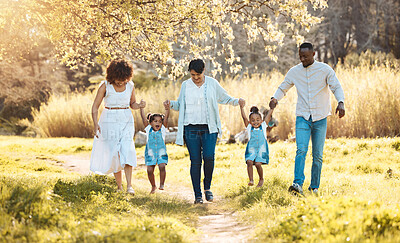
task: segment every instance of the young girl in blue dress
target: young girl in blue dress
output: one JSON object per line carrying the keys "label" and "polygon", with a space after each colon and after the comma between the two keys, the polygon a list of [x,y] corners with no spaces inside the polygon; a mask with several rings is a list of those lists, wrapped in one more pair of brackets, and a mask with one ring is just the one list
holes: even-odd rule
{"label": "young girl in blue dress", "polygon": [[164,190],[164,184],[166,176],[166,171],[165,167],[168,162],[168,157],[166,149],[165,141],[166,129],[168,123],[169,111],[169,107],[166,107],[165,111],[165,115],[156,113],[152,114],[150,113],[145,116],[144,112],[145,102],[141,100],[140,106],[140,110],[141,116],[145,129],[147,140],[145,151],[145,162],[147,169],[148,178],[151,184],[152,188],[150,193],[153,194],[157,188],[155,182],[154,173],[155,167],[157,164],[160,172],[160,183],[159,190]]}
{"label": "young girl in blue dress", "polygon": [[256,187],[260,187],[264,184],[263,174],[263,170],[262,165],[269,163],[269,153],[267,139],[267,125],[270,121],[273,113],[273,109],[269,110],[263,120],[261,114],[256,106],[250,108],[249,120],[246,116],[244,111],[245,101],[239,102],[241,110],[241,114],[249,136],[249,140],[246,148],[245,157],[249,179],[249,186],[254,186],[253,173],[253,164],[256,168],[259,176],[259,181]]}

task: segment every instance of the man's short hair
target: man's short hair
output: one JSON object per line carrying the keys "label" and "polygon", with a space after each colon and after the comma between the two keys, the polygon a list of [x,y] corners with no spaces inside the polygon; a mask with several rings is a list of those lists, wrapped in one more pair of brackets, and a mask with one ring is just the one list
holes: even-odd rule
{"label": "man's short hair", "polygon": [[313,45],[312,44],[308,42],[305,42],[301,44],[299,48],[301,49],[305,48],[310,50],[313,51],[314,49],[313,50]]}

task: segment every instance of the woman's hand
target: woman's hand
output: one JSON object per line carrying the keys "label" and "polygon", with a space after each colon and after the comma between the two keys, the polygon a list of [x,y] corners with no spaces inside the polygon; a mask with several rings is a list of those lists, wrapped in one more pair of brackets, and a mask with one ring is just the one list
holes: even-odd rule
{"label": "woman's hand", "polygon": [[94,128],[94,133],[96,138],[98,138],[98,134],[102,133],[101,132],[101,131],[100,127],[98,123],[95,123]]}
{"label": "woman's hand", "polygon": [[142,98],[139,104],[139,108],[141,109],[145,108],[146,104],[146,103]]}
{"label": "woman's hand", "polygon": [[239,104],[242,109],[245,105],[245,100],[243,98],[239,98]]}

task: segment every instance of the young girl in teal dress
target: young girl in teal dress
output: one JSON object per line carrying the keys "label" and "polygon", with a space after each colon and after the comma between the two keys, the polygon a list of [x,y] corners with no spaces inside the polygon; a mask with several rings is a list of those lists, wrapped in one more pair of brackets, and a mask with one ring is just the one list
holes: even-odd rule
{"label": "young girl in teal dress", "polygon": [[269,163],[269,153],[267,139],[267,125],[271,119],[273,111],[273,109],[269,110],[263,120],[261,114],[256,106],[251,107],[250,111],[249,120],[246,116],[244,110],[245,102],[239,102],[241,110],[241,114],[249,136],[249,140],[246,148],[245,157],[249,179],[249,186],[254,186],[253,173],[253,164],[256,168],[259,176],[259,182],[256,187],[260,187],[264,184],[263,174],[263,170],[262,165],[265,165]]}
{"label": "young girl in teal dress", "polygon": [[145,151],[145,162],[147,169],[148,178],[151,184],[152,188],[150,192],[152,195],[157,188],[155,182],[154,173],[155,167],[157,164],[160,172],[160,183],[159,190],[164,190],[164,184],[166,176],[166,170],[165,168],[168,162],[168,157],[166,149],[165,141],[166,129],[168,123],[169,109],[170,108],[166,108],[165,115],[156,113],[153,114],[149,113],[146,118],[144,114],[145,101],[141,101],[140,106],[140,111],[142,120],[145,127],[146,134],[147,140]]}

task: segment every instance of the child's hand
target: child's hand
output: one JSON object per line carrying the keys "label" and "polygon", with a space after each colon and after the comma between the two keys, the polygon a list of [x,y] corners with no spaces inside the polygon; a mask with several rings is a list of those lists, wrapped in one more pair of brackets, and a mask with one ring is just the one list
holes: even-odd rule
{"label": "child's hand", "polygon": [[146,102],[142,99],[139,104],[139,108],[142,108],[140,109],[145,108],[146,104]]}
{"label": "child's hand", "polygon": [[272,109],[276,108],[276,107],[278,103],[277,99],[272,97],[269,104],[270,109]]}
{"label": "child's hand", "polygon": [[170,108],[170,100],[167,100],[163,102],[163,103],[165,110],[169,110]]}
{"label": "child's hand", "polygon": [[239,98],[239,104],[242,109],[245,105],[245,100],[243,98]]}

